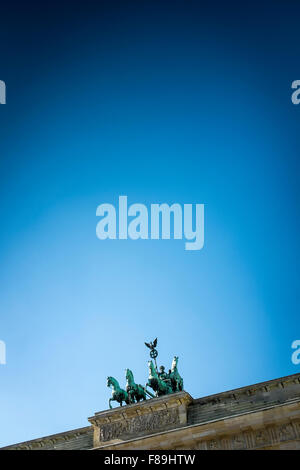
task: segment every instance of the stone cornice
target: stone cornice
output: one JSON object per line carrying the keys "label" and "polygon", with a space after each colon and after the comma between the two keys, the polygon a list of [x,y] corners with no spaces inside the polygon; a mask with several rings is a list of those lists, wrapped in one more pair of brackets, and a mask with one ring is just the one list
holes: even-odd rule
{"label": "stone cornice", "polygon": [[187,392],[183,391],[184,392],[178,392],[173,394],[151,399],[122,407],[118,407],[100,412],[95,413],[95,415],[87,419],[91,424],[98,425],[114,422],[124,419],[128,419],[146,414],[173,408],[182,405],[188,405],[194,400]]}
{"label": "stone cornice", "polygon": [[3,447],[0,450],[35,450],[50,446],[52,447],[56,444],[69,441],[72,439],[77,438],[92,431],[92,426],[88,426],[86,427],[80,428],[52,435],[47,436],[40,438],[22,442],[14,445]]}
{"label": "stone cornice", "polygon": [[300,373],[280,378],[267,381],[230,390],[215,394],[210,395],[193,400],[194,404],[218,403],[240,399],[244,397],[246,399],[250,402],[252,397],[259,393],[263,393],[272,391],[276,389],[285,389],[291,386],[296,384],[300,384]]}

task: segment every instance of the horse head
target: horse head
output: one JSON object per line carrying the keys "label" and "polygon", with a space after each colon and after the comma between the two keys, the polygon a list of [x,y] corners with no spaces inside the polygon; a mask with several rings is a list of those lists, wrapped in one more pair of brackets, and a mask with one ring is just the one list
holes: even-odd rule
{"label": "horse head", "polygon": [[107,376],[107,385],[108,387],[112,386],[115,387],[119,387],[118,381],[113,377],[109,376],[108,378]]}
{"label": "horse head", "polygon": [[173,372],[177,367],[179,357],[178,356],[174,356],[172,363],[171,369],[172,371]]}
{"label": "horse head", "polygon": [[151,377],[158,378],[157,372],[151,359],[149,362],[148,360],[149,372],[149,378]]}
{"label": "horse head", "polygon": [[134,380],[133,374],[131,370],[129,369],[125,369],[126,375],[126,380],[129,382],[133,382]]}

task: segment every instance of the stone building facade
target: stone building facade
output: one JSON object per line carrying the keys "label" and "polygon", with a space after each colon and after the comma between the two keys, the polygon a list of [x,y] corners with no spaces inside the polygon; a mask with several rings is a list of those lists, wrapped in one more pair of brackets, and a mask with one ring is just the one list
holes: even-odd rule
{"label": "stone building facade", "polygon": [[85,427],[5,447],[0,450],[104,450],[131,450],[136,449],[159,450],[195,450],[209,450],[224,449],[231,450],[254,449],[285,449],[300,450],[300,373],[285,377],[197,399],[193,399],[187,392],[179,392],[174,394],[148,400],[140,403],[98,412],[88,419],[90,425]]}

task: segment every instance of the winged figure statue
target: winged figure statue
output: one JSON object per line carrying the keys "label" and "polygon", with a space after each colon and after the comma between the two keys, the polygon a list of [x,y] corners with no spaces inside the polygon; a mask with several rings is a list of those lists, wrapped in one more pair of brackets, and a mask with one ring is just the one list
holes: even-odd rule
{"label": "winged figure statue", "polygon": [[155,349],[157,345],[157,337],[154,341],[149,343],[145,342],[145,344],[151,351]]}

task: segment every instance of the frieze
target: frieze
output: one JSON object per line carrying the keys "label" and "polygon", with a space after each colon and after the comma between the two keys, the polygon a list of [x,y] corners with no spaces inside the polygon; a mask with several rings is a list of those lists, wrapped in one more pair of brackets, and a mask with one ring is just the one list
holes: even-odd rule
{"label": "frieze", "polygon": [[203,450],[244,450],[270,446],[287,441],[292,441],[296,439],[300,439],[300,421],[292,422],[276,426],[271,426],[253,431],[248,431],[226,436],[219,436],[221,437],[210,440],[202,441],[196,444],[196,449]]}
{"label": "frieze", "polygon": [[146,432],[148,433],[167,428],[172,425],[177,425],[179,422],[179,415],[178,408],[168,409],[133,417],[129,419],[119,420],[115,422],[100,425],[100,441],[105,442],[123,437],[136,436]]}

